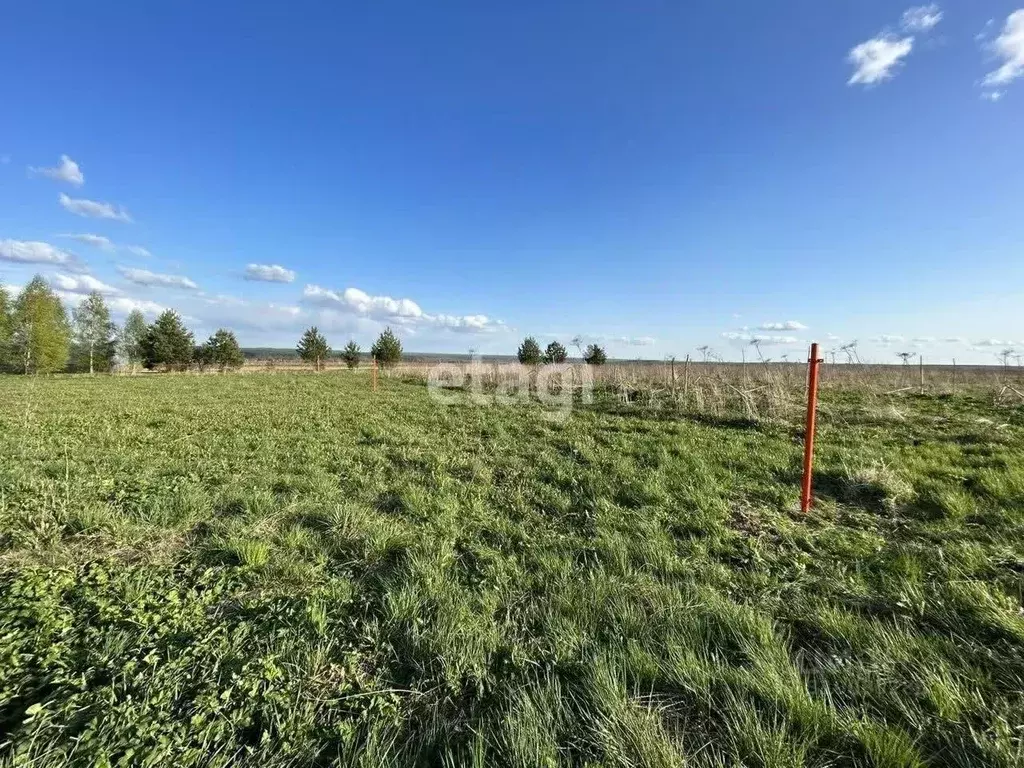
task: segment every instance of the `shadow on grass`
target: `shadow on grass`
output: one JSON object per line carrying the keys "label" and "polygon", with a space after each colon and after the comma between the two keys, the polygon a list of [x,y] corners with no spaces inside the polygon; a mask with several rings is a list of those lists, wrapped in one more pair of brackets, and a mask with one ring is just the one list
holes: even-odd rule
{"label": "shadow on grass", "polygon": [[669,406],[649,406],[616,402],[599,402],[582,407],[587,411],[609,416],[642,420],[665,422],[675,422],[684,421],[710,427],[742,431],[762,430],[763,423],[755,419],[738,416],[722,416],[685,412]]}
{"label": "shadow on grass", "polygon": [[[887,510],[887,495],[885,489],[877,483],[862,481],[832,472],[824,472],[816,470],[813,475],[814,497],[828,499],[840,504],[856,507],[872,513],[881,513]],[[780,483],[792,486],[800,486],[802,478],[801,472],[796,470],[785,470],[774,473]]]}

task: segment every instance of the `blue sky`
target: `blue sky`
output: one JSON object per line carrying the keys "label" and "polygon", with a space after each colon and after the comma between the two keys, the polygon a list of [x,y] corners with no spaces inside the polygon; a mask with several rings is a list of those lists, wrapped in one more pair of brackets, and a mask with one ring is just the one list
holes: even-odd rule
{"label": "blue sky", "polygon": [[176,307],[202,338],[221,325],[234,327],[243,345],[293,346],[304,326],[319,323],[336,349],[353,337],[366,347],[386,323],[400,331],[408,350],[513,352],[521,336],[597,339],[618,357],[686,356],[705,343],[730,360],[755,336],[767,356],[799,358],[812,338],[832,348],[856,338],[862,358],[890,362],[903,349],[918,349],[927,359],[991,362],[1006,345],[1024,350],[1024,11],[1021,1],[960,0],[928,6],[870,0],[750,2],[558,2],[482,3],[36,2],[5,7],[0,82],[7,108],[0,124],[0,281],[15,287],[40,272],[70,301],[100,284],[116,309]]}

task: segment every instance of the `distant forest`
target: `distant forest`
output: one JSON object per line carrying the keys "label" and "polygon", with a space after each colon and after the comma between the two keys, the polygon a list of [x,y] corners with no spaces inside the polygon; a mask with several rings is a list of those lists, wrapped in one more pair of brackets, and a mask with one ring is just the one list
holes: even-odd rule
{"label": "distant forest", "polygon": [[[243,347],[242,352],[247,360],[274,359],[285,360],[300,359],[296,348],[259,347]],[[402,360],[406,362],[427,361],[449,361],[468,360],[472,359],[472,355],[468,353],[415,353],[403,352]],[[480,356],[490,361],[516,361],[516,355],[506,355],[486,354]],[[330,359],[337,359],[343,357],[344,349],[332,349],[326,356]],[[360,356],[368,360],[371,352],[362,352]]]}

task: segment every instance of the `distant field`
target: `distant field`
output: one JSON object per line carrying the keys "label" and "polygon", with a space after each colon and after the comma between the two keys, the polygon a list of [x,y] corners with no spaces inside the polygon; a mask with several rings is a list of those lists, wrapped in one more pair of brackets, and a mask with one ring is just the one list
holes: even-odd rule
{"label": "distant field", "polygon": [[[44,765],[815,766],[1020,766],[1024,760],[1024,405],[1003,390],[917,393],[913,377],[865,391],[826,387],[819,438],[818,505],[807,518],[796,512],[801,441],[795,405],[758,409],[754,419],[689,407],[700,383],[690,381],[685,408],[637,396],[622,382],[560,424],[542,419],[536,407],[438,406],[421,383],[385,376],[376,394],[363,371],[308,374],[0,377],[0,764]],[[683,383],[659,378],[678,404]]]}

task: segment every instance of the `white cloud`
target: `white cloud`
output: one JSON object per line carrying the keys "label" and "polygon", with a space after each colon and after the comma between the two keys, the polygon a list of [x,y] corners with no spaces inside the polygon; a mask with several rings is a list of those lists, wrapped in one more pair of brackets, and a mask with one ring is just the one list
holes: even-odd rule
{"label": "white cloud", "polygon": [[62,193],[59,199],[61,205],[70,212],[83,217],[100,218],[128,222],[132,221],[131,217],[124,209],[105,202],[99,202],[86,199],[74,199]]}
{"label": "white cloud", "polygon": [[56,167],[29,168],[30,173],[45,176],[52,179],[66,182],[75,186],[81,186],[84,182],[84,177],[78,164],[66,155],[61,155],[60,162]]}
{"label": "white cloud", "polygon": [[289,283],[293,282],[296,276],[295,272],[279,265],[263,265],[249,263],[245,270],[244,276],[245,280],[284,283]]}
{"label": "white cloud", "polygon": [[73,266],[77,264],[77,258],[70,253],[44,242],[34,241],[21,241],[9,239],[0,240],[0,261],[4,261],[20,263],[34,263]]}
{"label": "white cloud", "polygon": [[905,341],[905,337],[901,335],[884,334],[873,338],[869,341],[886,345],[897,343],[901,343]]}
{"label": "white cloud", "polygon": [[386,296],[371,296],[356,288],[347,288],[342,295],[342,299],[345,304],[360,314],[381,318],[382,317],[405,320],[423,318],[423,311],[416,302],[406,298],[396,299]]}
{"label": "white cloud", "polygon": [[873,85],[891,78],[903,59],[911,53],[914,40],[912,36],[901,38],[888,34],[883,34],[853,47],[848,55],[848,61],[856,68],[847,85]]}
{"label": "white cloud", "polygon": [[495,330],[496,322],[484,315],[453,316],[441,314],[433,318],[435,324],[441,327],[458,332],[479,333],[484,333]]}
{"label": "white cloud", "polygon": [[[1024,9],[1019,9],[1010,14],[1000,35],[988,47],[1002,63],[997,69],[987,74],[981,85],[986,88],[996,88],[1007,85],[1024,74]],[[1002,94],[997,92],[988,97],[996,101]]]}
{"label": "white cloud", "polygon": [[936,26],[943,19],[943,13],[935,3],[930,5],[913,7],[904,12],[901,21],[902,28],[909,32],[927,32]]}
{"label": "white cloud", "polygon": [[136,299],[123,296],[117,296],[108,300],[108,304],[112,312],[126,315],[135,310],[140,310],[144,315],[154,316],[159,315],[167,308],[153,301]]}
{"label": "white cloud", "polygon": [[801,339],[791,336],[776,335],[752,334],[748,332],[726,332],[721,335],[728,340],[751,344],[755,343],[764,346],[792,345],[801,343]]}
{"label": "white cloud", "polygon": [[121,292],[116,288],[106,284],[89,275],[83,275],[73,276],[60,273],[56,273],[50,278],[50,282],[53,287],[62,291],[78,294],[87,294],[93,291],[97,291],[102,294],[116,294]]}
{"label": "white cloud", "polygon": [[781,345],[792,345],[801,343],[801,339],[792,336],[770,335],[756,335],[751,339],[751,343],[755,343],[772,346]]}
{"label": "white cloud", "polygon": [[807,326],[797,321],[790,320],[783,322],[767,322],[759,326],[759,330],[770,331],[796,331],[807,330]]}
{"label": "white cloud", "polygon": [[955,337],[947,337],[942,340],[945,343],[965,343],[965,338],[957,336]]}
{"label": "white cloud", "polygon": [[147,258],[151,258],[152,254],[149,250],[143,247],[135,245],[122,246],[124,250],[134,255]]}
{"label": "white cloud", "polygon": [[131,282],[139,285],[198,290],[198,285],[188,277],[175,275],[159,274],[143,269],[123,267],[117,268],[125,278]]}
{"label": "white cloud", "polygon": [[935,337],[927,336],[922,337],[916,337],[912,339],[912,342],[916,344],[932,344],[936,342]]}
{"label": "white cloud", "polygon": [[111,240],[104,236],[93,234],[84,233],[82,234],[63,234],[59,236],[61,237],[74,240],[78,242],[99,248],[108,251],[113,251],[115,247]]}
{"label": "white cloud", "polygon": [[340,293],[314,285],[306,285],[302,298],[309,303],[327,307],[339,308],[375,319],[398,322],[413,321],[424,317],[423,310],[416,303],[409,299],[396,299],[386,296],[371,296],[356,288],[347,288],[344,292]]}
{"label": "white cloud", "polygon": [[[122,295],[107,296],[105,300],[112,314],[124,316],[137,309],[147,316],[157,316],[167,308],[153,301],[137,299]],[[83,293],[56,289],[55,293],[65,303],[76,306],[84,300],[87,294]]]}
{"label": "white cloud", "polygon": [[442,314],[434,315],[426,314],[417,303],[407,298],[396,299],[388,296],[372,296],[357,288],[347,288],[341,293],[310,284],[305,286],[303,293],[304,303],[384,323],[396,324],[411,332],[418,327],[429,327],[467,333],[484,333],[504,329],[505,324],[481,314],[460,316]]}

